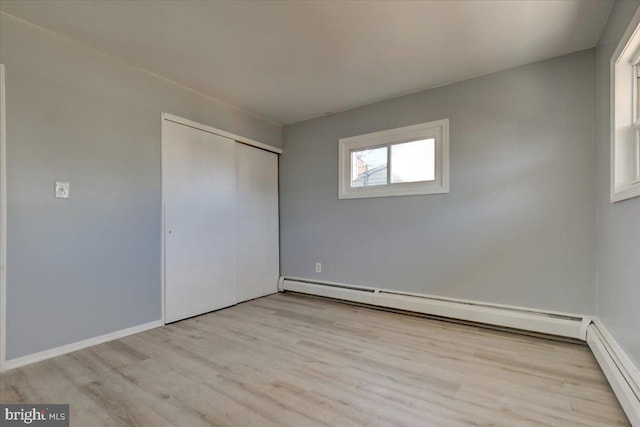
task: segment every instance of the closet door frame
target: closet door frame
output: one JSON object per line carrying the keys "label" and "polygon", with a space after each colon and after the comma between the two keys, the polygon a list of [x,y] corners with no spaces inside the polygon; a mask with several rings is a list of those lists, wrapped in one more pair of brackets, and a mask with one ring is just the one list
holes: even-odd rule
{"label": "closet door frame", "polygon": [[[165,121],[183,125],[231,139],[239,143],[251,146],[278,154],[282,154],[282,149],[254,140],[190,120],[164,112],[161,112],[161,145],[168,143],[165,133]],[[166,325],[166,292],[165,269],[165,241],[166,237],[165,228],[165,176],[163,172],[163,164],[165,160],[161,153],[161,231],[161,309],[162,321]]]}

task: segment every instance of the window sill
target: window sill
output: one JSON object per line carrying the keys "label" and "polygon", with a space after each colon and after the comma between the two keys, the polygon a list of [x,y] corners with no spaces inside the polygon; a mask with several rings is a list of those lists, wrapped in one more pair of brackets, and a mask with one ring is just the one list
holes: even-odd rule
{"label": "window sill", "polygon": [[385,197],[404,196],[418,195],[439,194],[449,193],[448,185],[444,186],[436,182],[431,182],[427,183],[388,184],[388,185],[376,187],[360,187],[357,189],[353,189],[346,191],[340,191],[338,197],[340,199],[371,198]]}
{"label": "window sill", "polygon": [[640,182],[636,182],[638,183],[631,184],[625,187],[612,191],[610,203],[614,203],[619,202],[636,197],[640,196]]}

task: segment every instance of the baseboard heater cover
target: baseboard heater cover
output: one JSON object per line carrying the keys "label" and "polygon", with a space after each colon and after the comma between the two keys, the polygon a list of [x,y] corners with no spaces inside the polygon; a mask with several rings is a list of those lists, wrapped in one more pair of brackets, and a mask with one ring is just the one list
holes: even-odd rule
{"label": "baseboard heater cover", "polygon": [[406,292],[328,282],[313,281],[306,279],[283,277],[280,281],[280,290],[333,298],[376,306],[396,309],[492,325],[559,336],[586,340],[586,328],[592,319],[584,316],[503,305],[491,304]]}
{"label": "baseboard heater cover", "polygon": [[640,427],[640,372],[616,342],[604,326],[598,319],[594,319],[590,324],[587,330],[587,342],[629,420],[634,427]]}

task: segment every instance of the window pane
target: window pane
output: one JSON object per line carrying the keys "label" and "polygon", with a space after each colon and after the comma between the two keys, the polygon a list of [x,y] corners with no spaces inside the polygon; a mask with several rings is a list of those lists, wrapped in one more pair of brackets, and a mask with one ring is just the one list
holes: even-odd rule
{"label": "window pane", "polygon": [[351,152],[351,187],[357,187],[383,185],[387,185],[387,152],[388,148],[386,146],[377,148]]}
{"label": "window pane", "polygon": [[391,182],[396,183],[409,182],[430,181],[435,180],[435,139],[432,138],[404,143],[391,145]]}

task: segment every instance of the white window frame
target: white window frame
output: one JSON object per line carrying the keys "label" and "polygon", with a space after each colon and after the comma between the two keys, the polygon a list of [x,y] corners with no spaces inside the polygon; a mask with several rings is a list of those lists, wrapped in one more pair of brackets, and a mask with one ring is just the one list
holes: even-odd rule
{"label": "white window frame", "polygon": [[[338,199],[344,199],[384,197],[449,193],[449,119],[442,119],[430,122],[339,139],[339,180]],[[351,152],[371,148],[387,146],[389,159],[392,145],[431,138],[435,139],[435,179],[430,181],[395,183],[390,182],[385,185],[351,187]],[[387,170],[391,170],[392,165],[388,161]]]}
{"label": "white window frame", "polygon": [[640,184],[640,107],[639,83],[638,81],[640,77],[640,54],[634,62],[633,71],[633,109],[634,111],[633,116],[634,120],[633,127],[633,141],[634,149],[633,147],[634,155],[634,174],[632,183],[635,185]]}
{"label": "white window frame", "polygon": [[610,178],[610,202],[614,203],[640,196],[640,113],[638,109],[637,74],[640,70],[640,10],[638,10],[621,40],[611,59],[611,130],[610,159],[611,163]]}

